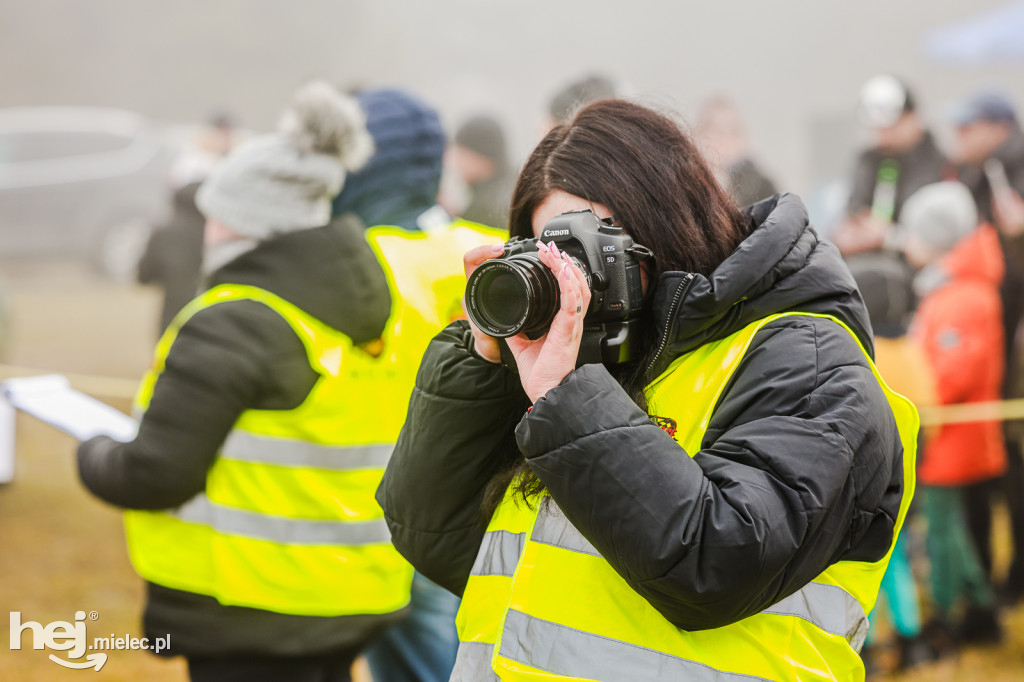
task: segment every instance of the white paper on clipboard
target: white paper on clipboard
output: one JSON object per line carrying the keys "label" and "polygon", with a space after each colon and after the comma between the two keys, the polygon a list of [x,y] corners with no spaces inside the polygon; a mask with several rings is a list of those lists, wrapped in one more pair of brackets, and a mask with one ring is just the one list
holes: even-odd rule
{"label": "white paper on clipboard", "polygon": [[11,405],[47,423],[81,441],[100,435],[105,435],[119,441],[126,442],[133,440],[138,430],[138,422],[126,414],[71,387],[67,378],[61,375],[44,375],[39,376],[8,379],[2,382],[0,389]]}

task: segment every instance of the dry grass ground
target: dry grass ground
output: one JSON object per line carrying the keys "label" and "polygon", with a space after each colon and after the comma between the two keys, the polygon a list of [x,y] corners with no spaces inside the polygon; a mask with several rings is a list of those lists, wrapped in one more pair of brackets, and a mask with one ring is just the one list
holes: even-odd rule
{"label": "dry grass ground", "polygon": [[[74,460],[75,441],[33,419],[19,414],[17,422],[17,470],[15,482],[0,490],[0,616],[4,617],[3,644],[0,648],[0,679],[37,682],[72,679],[179,681],[187,679],[183,660],[163,660],[142,651],[113,651],[100,673],[64,669],[48,660],[48,650],[32,650],[28,632],[21,651],[9,651],[7,611],[22,611],[22,621],[73,621],[75,611],[96,612],[99,620],[87,622],[89,638],[113,634],[139,636],[143,586],[128,564],[119,512],[90,496],[78,483]],[[6,362],[49,370],[137,378],[146,369],[154,337],[158,299],[154,292],[111,286],[70,265],[34,266],[4,267],[11,314]],[[125,400],[116,406],[127,408]]]}
{"label": "dry grass ground", "polygon": [[[997,647],[973,647],[964,649],[959,656],[945,659],[935,663],[921,666],[902,674],[891,673],[874,676],[867,682],[1019,682],[1024,679],[1024,606],[1006,610],[1002,620],[1006,633],[1006,638],[1003,644]],[[883,652],[879,657],[883,665],[892,665],[895,661],[895,651]]]}
{"label": "dry grass ground", "polygon": [[[7,611],[22,611],[22,619],[46,624],[56,620],[73,621],[75,611],[96,612],[98,620],[87,621],[89,637],[140,635],[139,615],[143,596],[142,584],[130,567],[125,550],[119,512],[88,496],[76,479],[73,440],[30,418],[19,415],[17,444],[18,468],[16,482],[0,489],[0,652],[0,680],[26,682],[94,679],[116,681],[184,682],[187,678],[183,661],[159,659],[145,652],[113,651],[100,673],[66,670],[49,661],[45,650],[9,651]],[[47,265],[0,265],[7,284],[12,326],[6,362],[62,372],[88,373],[133,379],[139,377],[149,363],[159,301],[154,291],[108,285],[79,268],[64,264]],[[966,650],[958,659],[945,661],[900,677],[878,678],[905,682],[960,681],[1010,682],[1024,680],[1024,607],[1006,613],[1008,640],[1002,648]],[[27,632],[24,646],[30,646]]]}

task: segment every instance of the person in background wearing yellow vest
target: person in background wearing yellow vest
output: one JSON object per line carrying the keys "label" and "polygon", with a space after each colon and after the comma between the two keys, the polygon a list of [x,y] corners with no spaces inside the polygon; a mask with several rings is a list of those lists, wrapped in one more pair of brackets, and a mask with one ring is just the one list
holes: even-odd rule
{"label": "person in background wearing yellow vest", "polygon": [[[336,215],[353,215],[368,227],[367,234],[399,291],[404,292],[403,305],[430,329],[410,359],[417,365],[430,338],[463,313],[461,303],[465,277],[462,261],[465,251],[478,245],[504,242],[507,232],[464,221],[455,221],[437,204],[446,140],[437,111],[412,93],[395,89],[367,89],[355,93],[377,150],[366,166],[346,179],[345,186],[333,203]],[[410,614],[406,620],[389,628],[365,652],[375,682],[439,682],[450,677],[458,645],[454,621],[459,599],[418,573],[414,578]],[[390,410],[404,417],[409,392],[399,404],[378,405],[378,410]],[[411,377],[407,391],[413,390]]]}
{"label": "person in background wearing yellow vest", "polygon": [[[909,402],[886,389],[871,363],[872,337],[864,305],[836,248],[818,238],[798,197],[783,193],[740,211],[718,185],[690,139],[667,117],[624,100],[592,102],[541,140],[519,177],[509,218],[513,237],[534,237],[559,213],[587,209],[624,230],[655,257],[642,263],[646,299],[628,363],[576,365],[591,292],[578,268],[546,243],[537,255],[558,283],[560,304],[545,335],[506,339],[518,373],[501,364],[498,342],[463,320],[436,336],[423,359],[405,425],[377,494],[397,547],[421,572],[463,598],[457,620],[461,645],[452,680],[858,680],[866,674],[858,654],[893,544],[912,496],[917,413]],[[502,252],[484,247],[466,253],[467,271]]]}
{"label": "person in background wearing yellow vest", "polygon": [[149,585],[143,626],[148,637],[171,635],[169,655],[185,655],[192,680],[348,681],[351,663],[366,642],[408,610],[412,569],[394,550],[373,494],[398,433],[416,362],[405,368],[397,324],[406,323],[385,274],[357,221],[331,220],[330,203],[348,173],[369,159],[373,146],[356,101],[322,82],[299,90],[277,133],[254,138],[231,153],[200,188],[196,202],[206,217],[208,289],[179,313],[157,346],[154,362],[139,391],[135,406],[142,414],[138,438],[124,445],[102,437],[83,443],[78,453],[81,480],[97,497],[127,510],[126,532],[132,564]]}

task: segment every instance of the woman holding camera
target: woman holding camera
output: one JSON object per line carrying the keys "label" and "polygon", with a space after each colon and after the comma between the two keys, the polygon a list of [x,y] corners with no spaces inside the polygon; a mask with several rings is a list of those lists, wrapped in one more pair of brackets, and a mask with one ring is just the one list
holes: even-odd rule
{"label": "woman holding camera", "polygon": [[[398,549],[424,574],[464,597],[457,622],[461,644],[453,680],[587,679],[592,680],[852,680],[865,676],[858,653],[888,557],[912,495],[917,416],[909,403],[885,389],[870,361],[871,331],[861,299],[835,248],[819,240],[798,197],[782,194],[740,212],[719,187],[688,137],[668,117],[621,100],[592,103],[538,145],[518,179],[509,219],[513,237],[539,236],[548,220],[570,210],[589,210],[621,227],[655,257],[642,263],[644,304],[626,363],[576,365],[592,293],[583,272],[553,244],[540,243],[537,258],[557,279],[560,303],[546,334],[532,340],[522,335],[507,339],[518,373],[502,366],[498,342],[465,320],[436,336],[423,361],[405,427],[378,493]],[[501,252],[486,246],[466,253],[467,274]]]}

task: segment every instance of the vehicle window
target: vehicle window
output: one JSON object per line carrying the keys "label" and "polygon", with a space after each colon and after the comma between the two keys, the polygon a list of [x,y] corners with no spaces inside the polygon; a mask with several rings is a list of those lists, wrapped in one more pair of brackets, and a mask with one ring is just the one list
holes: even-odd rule
{"label": "vehicle window", "polygon": [[8,163],[54,159],[115,151],[130,146],[131,137],[106,133],[59,131],[33,131],[35,132],[0,133],[0,162]]}

